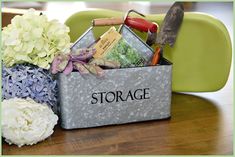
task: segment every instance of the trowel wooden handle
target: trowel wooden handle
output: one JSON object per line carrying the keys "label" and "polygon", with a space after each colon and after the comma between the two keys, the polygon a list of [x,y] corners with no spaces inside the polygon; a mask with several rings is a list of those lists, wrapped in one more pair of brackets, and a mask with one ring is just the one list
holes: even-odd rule
{"label": "trowel wooden handle", "polygon": [[119,25],[124,23],[124,20],[121,18],[100,18],[98,19],[94,19],[92,22],[93,26],[106,26]]}

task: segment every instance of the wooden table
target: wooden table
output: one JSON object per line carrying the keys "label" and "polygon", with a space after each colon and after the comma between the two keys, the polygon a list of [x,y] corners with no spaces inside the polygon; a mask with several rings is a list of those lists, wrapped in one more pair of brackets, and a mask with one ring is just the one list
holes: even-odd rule
{"label": "wooden table", "polygon": [[[201,97],[193,95],[179,94],[174,93],[172,101],[172,115],[171,119],[158,121],[153,121],[102,127],[86,129],[82,129],[66,131],[57,126],[53,135],[48,139],[34,146],[26,146],[19,148],[15,145],[10,146],[4,142],[3,145],[3,154],[6,155],[15,154],[19,155],[24,154],[30,155],[35,154],[61,154],[59,155],[66,154],[233,154],[233,116],[232,97],[232,89],[229,94],[224,91],[217,93],[208,95]],[[226,96],[221,99],[207,99],[205,98],[213,95],[217,98],[219,98],[218,95],[223,95],[223,92]]]}

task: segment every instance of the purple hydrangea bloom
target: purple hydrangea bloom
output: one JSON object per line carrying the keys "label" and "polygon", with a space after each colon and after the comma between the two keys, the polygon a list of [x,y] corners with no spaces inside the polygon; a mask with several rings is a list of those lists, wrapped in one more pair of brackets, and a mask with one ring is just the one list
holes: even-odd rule
{"label": "purple hydrangea bloom", "polygon": [[51,106],[54,111],[56,110],[57,102],[57,83],[50,72],[47,70],[31,65],[18,65],[8,68],[6,68],[3,64],[2,69],[2,98],[5,99],[9,99],[15,97],[21,98],[25,98],[29,97],[39,103],[45,103],[50,106]]}

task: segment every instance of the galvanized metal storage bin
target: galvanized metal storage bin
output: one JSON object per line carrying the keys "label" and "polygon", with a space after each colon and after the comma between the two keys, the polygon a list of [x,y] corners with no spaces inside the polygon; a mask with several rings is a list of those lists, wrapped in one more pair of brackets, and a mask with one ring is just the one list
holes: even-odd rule
{"label": "galvanized metal storage bin", "polygon": [[120,124],[134,122],[152,120],[169,118],[171,114],[171,96],[172,64],[166,60],[164,60],[162,65],[120,69],[111,69],[105,70],[104,78],[98,78],[93,75],[82,76],[79,72],[73,72],[67,76],[62,73],[58,75],[59,97],[59,106],[61,122],[61,126],[66,129],[94,127],[106,125]]}

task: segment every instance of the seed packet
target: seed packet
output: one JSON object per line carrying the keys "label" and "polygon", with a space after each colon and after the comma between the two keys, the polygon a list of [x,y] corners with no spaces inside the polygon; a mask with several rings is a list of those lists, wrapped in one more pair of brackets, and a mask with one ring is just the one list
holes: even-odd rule
{"label": "seed packet", "polygon": [[119,32],[116,31],[115,27],[111,27],[108,31],[101,36],[99,41],[94,45],[94,47],[96,50],[96,52],[93,57],[96,58],[104,58],[108,60],[118,61],[121,65],[121,67],[125,68],[128,67],[133,67],[142,66],[146,65],[146,61],[143,55],[141,55],[135,48],[131,47],[128,43],[122,36]]}

